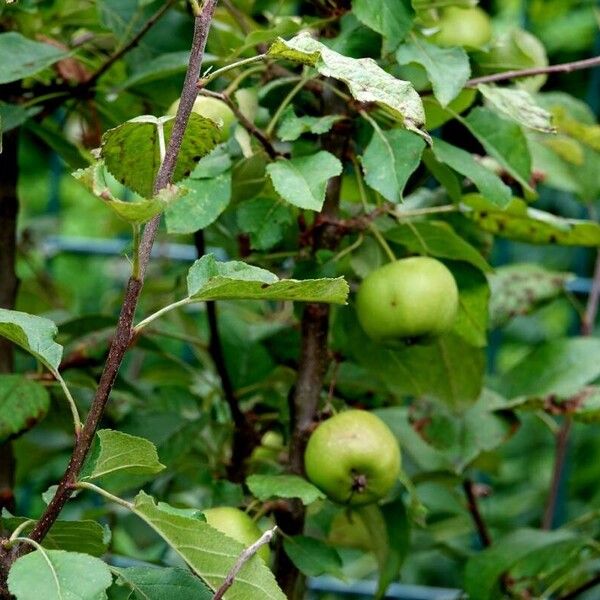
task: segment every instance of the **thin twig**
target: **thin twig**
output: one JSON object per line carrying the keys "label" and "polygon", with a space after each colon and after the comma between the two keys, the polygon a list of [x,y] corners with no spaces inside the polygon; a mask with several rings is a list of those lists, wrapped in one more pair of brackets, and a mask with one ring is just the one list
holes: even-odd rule
{"label": "thin twig", "polygon": [[556,73],[569,73],[577,70],[581,70],[593,68],[600,66],[600,56],[596,56],[588,59],[542,67],[536,67],[518,70],[512,70],[479,77],[471,79],[466,83],[466,87],[475,87],[480,84],[485,83],[490,83],[512,79],[540,75]]}
{"label": "thin twig", "polygon": [[474,523],[482,546],[485,547],[489,547],[492,543],[492,539],[484,519],[480,511],[475,490],[475,483],[469,479],[465,479],[462,484],[467,500],[467,507]]}
{"label": "thin twig", "polygon": [[261,547],[269,543],[277,531],[277,526],[274,526],[273,528],[267,531],[255,542],[253,544],[242,551],[237,560],[227,575],[223,583],[213,596],[213,600],[221,600],[226,592],[235,582],[235,578],[244,565],[254,556]]}
{"label": "thin twig", "polygon": [[[124,356],[131,342],[133,320],[159,222],[159,217],[155,217],[144,229],[139,249],[139,276],[129,278],[116,330],[111,343],[108,356],[87,418],[75,445],[69,464],[58,486],[56,493],[31,533],[30,538],[38,542],[42,540],[58,517],[62,509],[72,494],[74,485],[92,444],[96,430],[103,414]],[[217,0],[206,0],[201,15],[195,19],[194,30],[190,59],[179,106],[164,160],[154,181],[154,191],[158,192],[170,183],[183,137],[196,95],[195,84],[200,72],[207,37]],[[22,547],[18,553],[25,552]]]}
{"label": "thin twig", "polygon": [[592,335],[595,326],[595,322],[597,317],[600,299],[600,251],[598,251],[596,258],[593,280],[586,307],[582,320],[581,327],[581,335],[588,336]]}
{"label": "thin twig", "polygon": [[561,596],[556,600],[574,600],[579,597],[585,592],[595,587],[600,584],[600,573],[598,573],[589,580],[573,590]]}
{"label": "thin twig", "polygon": [[243,128],[247,130],[249,134],[256,138],[257,140],[263,147],[271,159],[274,159],[283,155],[276,150],[267,135],[253,124],[242,112],[239,108],[232,100],[228,94],[216,92],[210,90],[202,89],[199,93],[206,96],[216,98],[224,102],[229,106]]}

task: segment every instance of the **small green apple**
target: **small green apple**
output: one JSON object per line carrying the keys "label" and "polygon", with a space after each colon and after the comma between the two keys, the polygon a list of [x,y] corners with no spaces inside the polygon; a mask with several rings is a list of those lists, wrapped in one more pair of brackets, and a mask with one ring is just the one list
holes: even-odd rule
{"label": "small green apple", "polygon": [[446,47],[461,46],[473,49],[481,48],[490,41],[492,33],[490,18],[485,11],[478,7],[464,8],[452,6],[444,9],[441,13],[439,24],[439,31],[432,36],[431,40],[438,45]]}
{"label": "small green apple", "polygon": [[[236,121],[236,116],[228,105],[217,98],[213,98],[204,96],[198,96],[195,100],[192,111],[213,121],[221,128],[221,142],[226,141],[229,137],[232,128]],[[178,99],[172,104],[167,112],[167,115],[175,115],[179,106],[180,100]]]}

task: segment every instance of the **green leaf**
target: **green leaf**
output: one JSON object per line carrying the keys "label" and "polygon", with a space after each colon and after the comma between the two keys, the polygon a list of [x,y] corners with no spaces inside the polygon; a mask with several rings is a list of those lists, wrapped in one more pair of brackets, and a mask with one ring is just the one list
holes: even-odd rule
{"label": "green leaf", "polygon": [[410,5],[404,0],[353,0],[352,5],[352,11],[358,20],[384,37],[387,51],[393,51],[405,37],[412,27],[413,15]]}
{"label": "green leaf", "polygon": [[408,131],[397,129],[392,129],[385,131],[376,128],[363,156],[362,163],[366,183],[388,200],[396,203],[401,201],[404,188],[411,174],[416,170],[420,163],[421,155],[426,145],[422,138]]}
{"label": "green leaf", "polygon": [[[465,573],[465,590],[471,600],[490,600],[500,597],[499,582],[502,575],[507,572],[521,561],[534,554],[553,545],[561,544],[567,541],[574,541],[574,535],[567,530],[545,531],[533,529],[518,529],[500,540],[495,541],[494,545],[475,555],[467,561]],[[582,539],[578,543],[581,548],[585,547],[586,541]]]}
{"label": "green leaf", "polygon": [[507,398],[515,398],[525,396],[540,397],[554,395],[561,397],[571,397],[600,376],[600,339],[588,337],[574,337],[555,340],[534,348],[527,356],[502,376],[498,390]]}
{"label": "green leaf", "polygon": [[335,123],[345,118],[340,115],[326,115],[318,117],[308,116],[298,117],[290,106],[285,112],[277,131],[278,137],[283,141],[296,141],[303,133],[310,133],[315,135],[319,135],[328,132]]}
{"label": "green leaf", "polygon": [[[153,198],[153,183],[160,165],[159,127],[164,128],[165,143],[168,143],[174,123],[174,117],[156,117],[145,115],[131,120],[105,133],[102,139],[101,156],[111,174],[119,181],[145,198]],[[192,113],[185,132],[172,181],[174,183],[189,175],[197,162],[214,148],[219,140],[220,132],[216,123],[195,113]]]}
{"label": "green leaf", "polygon": [[52,45],[31,40],[16,32],[6,32],[0,34],[0,54],[4,59],[0,64],[0,84],[16,81],[32,76],[47,67],[68,56],[70,52],[57,48]]}
{"label": "green leaf", "polygon": [[[174,512],[171,506],[161,503],[157,505],[152,498],[141,491],[135,499],[134,512],[154,529],[186,562],[190,567],[213,591],[218,589],[244,549],[243,545],[216,530],[200,519]],[[278,600],[285,600],[285,597],[277,585],[272,573],[258,556],[253,556],[242,568],[236,577],[235,582],[226,595],[227,600],[252,600],[259,598]]]}
{"label": "green leaf", "polygon": [[444,108],[457,97],[470,77],[471,73],[468,55],[462,47],[443,48],[415,36],[412,41],[401,46],[396,53],[396,58],[399,64],[417,63],[424,67],[433,88],[434,95]]}
{"label": "green leaf", "polygon": [[205,228],[214,222],[228,206],[231,198],[231,173],[227,172],[210,179],[186,179],[181,183],[189,192],[182,198],[167,208],[165,214],[167,229],[169,233],[179,234],[192,233]]}
{"label": "green leaf", "polygon": [[47,390],[37,382],[27,379],[19,375],[0,375],[0,443],[13,438],[30,429],[43,419],[48,410],[50,401]]}
{"label": "green leaf", "polygon": [[393,242],[400,244],[413,253],[466,262],[485,272],[491,271],[491,267],[478,251],[454,231],[451,226],[444,222],[430,221],[422,221],[396,226],[384,232],[385,238]]}
{"label": "green leaf", "polygon": [[105,596],[105,590],[112,584],[112,577],[107,565],[99,559],[85,554],[55,550],[42,551],[36,550],[18,559],[11,568],[8,577],[8,590],[20,600],[81,600],[102,600]]}
{"label": "green leaf", "polygon": [[575,278],[573,274],[545,270],[544,267],[534,264],[516,264],[498,268],[489,277],[491,290],[490,309],[490,327],[498,327],[504,325],[514,316],[528,314],[541,305],[564,294],[566,283]]}
{"label": "green leaf", "polygon": [[475,194],[463,195],[461,207],[467,217],[473,220],[484,230],[499,236],[532,244],[551,244],[569,246],[588,246],[595,247],[600,246],[600,226],[597,222],[562,218],[540,210],[531,208],[521,199],[513,198],[504,210],[499,210],[497,206],[482,196]]}
{"label": "green leaf", "polygon": [[213,594],[211,590],[203,584],[201,580],[189,571],[177,568],[144,567],[117,568],[113,567],[113,571],[117,576],[117,584],[133,592],[130,600],[171,600],[175,597],[179,600],[211,600]]}
{"label": "green leaf", "polygon": [[435,137],[432,148],[434,155],[439,161],[448,165],[453,169],[471,180],[489,202],[496,206],[503,207],[509,203],[511,198],[511,191],[509,187],[505,185],[497,175],[476,161],[472,155],[465,151],[449,144]]}
{"label": "green leaf", "polygon": [[92,449],[89,455],[80,479],[84,481],[102,480],[106,477],[117,474],[129,477],[137,475],[153,475],[161,471],[166,467],[159,462],[155,446],[149,440],[124,433],[107,429],[97,431]]}
{"label": "green leaf", "polygon": [[274,274],[266,270],[239,261],[217,262],[213,255],[206,255],[194,263],[187,274],[188,296],[194,300],[249,299],[284,300],[345,304],[349,287],[343,278],[304,280],[285,279],[281,280]]}
{"label": "green leaf", "polygon": [[318,211],[322,210],[328,179],[340,175],[342,171],[342,164],[335,156],[325,151],[320,151],[312,155],[289,159],[281,159],[267,166],[267,171],[275,189],[281,197],[290,203],[300,208]]}
{"label": "green leaf", "polygon": [[306,31],[287,41],[280,38],[267,50],[270,56],[290,60],[315,67],[323,76],[335,78],[347,84],[352,95],[357,101],[367,103],[376,103],[402,123],[406,128],[428,137],[422,130],[425,118],[422,102],[411,83],[397,79],[379,67],[375,61],[369,58],[355,59],[343,56],[314,39]]}
{"label": "green leaf", "polygon": [[11,104],[0,102],[0,132],[3,134],[21,125],[31,117],[40,112],[41,108],[37,107],[24,108],[22,105],[16,104]]}
{"label": "green leaf", "polygon": [[439,101],[432,95],[423,97],[423,104],[426,116],[426,126],[428,130],[433,130],[454,119],[456,114],[460,115],[470,107],[477,97],[477,90],[470,88],[464,88],[455,99],[451,101],[447,108],[442,107]]}
{"label": "green leaf", "polygon": [[504,169],[527,190],[533,191],[529,182],[531,175],[531,159],[527,141],[520,126],[499,116],[491,110],[481,107],[475,107],[463,121],[474,136],[478,139],[490,156],[497,160]]}
{"label": "green leaf", "polygon": [[326,574],[341,578],[343,578],[341,558],[335,549],[329,546],[324,542],[315,538],[301,535],[295,536],[286,536],[283,543],[285,551],[296,567],[304,574],[311,577],[315,577]]}
{"label": "green leaf", "polygon": [[241,230],[250,234],[251,247],[257,250],[268,250],[283,239],[285,227],[293,223],[293,216],[290,208],[278,199],[264,198],[259,197],[247,201],[241,204],[237,212],[237,224]]}
{"label": "green leaf", "polygon": [[[57,520],[52,526],[42,543],[43,547],[49,550],[63,550],[69,552],[79,552],[95,556],[102,556],[107,551],[110,538],[110,532],[98,522],[90,520],[73,521]],[[11,532],[29,519],[22,517],[5,516],[6,512],[0,519],[0,525],[7,531]],[[33,528],[37,522],[33,521],[23,529],[22,534],[26,536]]]}
{"label": "green leaf", "polygon": [[294,475],[252,475],[247,478],[246,482],[253,495],[261,501],[265,501],[272,497],[285,498],[299,498],[303,504],[308,505],[320,499],[324,499],[325,495],[316,487],[301,477]]}
{"label": "green leaf", "polygon": [[484,84],[479,84],[478,89],[493,108],[518,124],[530,129],[547,133],[552,133],[556,131],[552,123],[552,114],[548,111],[538,105],[532,95],[525,90]]}
{"label": "green leaf", "polygon": [[63,347],[53,341],[58,331],[56,325],[48,319],[32,315],[22,312],[9,310],[0,308],[0,336],[5,337],[31,354],[52,370],[56,370],[61,362]]}

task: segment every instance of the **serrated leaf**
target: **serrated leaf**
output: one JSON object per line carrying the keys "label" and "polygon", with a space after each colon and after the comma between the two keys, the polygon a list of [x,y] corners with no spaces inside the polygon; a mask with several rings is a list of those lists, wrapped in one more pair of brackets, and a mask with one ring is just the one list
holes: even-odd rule
{"label": "serrated leaf", "polygon": [[194,179],[190,178],[183,180],[182,184],[188,191],[179,201],[170,206],[165,213],[166,226],[169,233],[193,233],[210,225],[219,217],[229,204],[231,197],[231,173],[227,172],[210,179]]}
{"label": "serrated leaf", "polygon": [[286,110],[277,131],[277,135],[283,141],[294,141],[300,137],[303,133],[311,133],[315,135],[319,135],[325,133],[331,129],[335,123],[345,118],[340,115],[326,115],[318,117],[306,116],[298,117],[291,107]]}
{"label": "serrated leaf", "polygon": [[[131,120],[105,133],[102,138],[101,156],[111,174],[119,181],[146,199],[153,198],[153,183],[160,164],[160,148],[158,128],[164,127],[165,144],[168,143],[174,123],[174,117],[155,117],[145,115]],[[198,161],[215,147],[219,140],[220,132],[216,123],[195,113],[191,113],[172,180],[173,184],[189,175]]]}
{"label": "serrated leaf", "polygon": [[271,248],[283,238],[285,227],[293,223],[292,209],[278,199],[258,197],[247,201],[241,204],[237,212],[237,224],[242,231],[250,234],[251,247],[257,250],[266,250]]}
{"label": "serrated leaf", "polygon": [[112,577],[108,567],[104,562],[97,558],[84,554],[59,550],[50,550],[44,551],[36,550],[16,560],[10,570],[8,577],[8,590],[20,600],[97,600],[105,599],[105,590],[112,584]]}
{"label": "serrated leaf", "polygon": [[476,161],[472,155],[465,151],[439,139],[435,138],[433,142],[432,150],[437,160],[448,165],[453,169],[471,180],[481,193],[490,203],[499,207],[504,207],[510,202],[511,196],[511,191],[509,187],[505,185],[497,175]]}
{"label": "serrated leaf", "polygon": [[88,480],[93,481],[117,474],[130,476],[135,475],[152,475],[161,471],[166,467],[159,462],[155,446],[149,440],[124,433],[107,429],[98,431],[91,451],[80,479],[84,481]]}
{"label": "serrated leaf", "polygon": [[209,254],[196,261],[189,270],[187,280],[189,298],[197,300],[246,299],[284,300],[345,304],[348,292],[348,285],[343,278],[304,280],[285,279],[281,280],[274,274],[264,269],[246,264],[240,261],[218,262],[213,255]]}
{"label": "serrated leaf", "polygon": [[531,159],[527,141],[520,126],[499,116],[494,112],[484,107],[475,107],[463,121],[468,128],[483,146],[488,154],[492,157],[517,181],[527,190],[533,191],[530,183],[531,171]]}
{"label": "serrated leaf", "polygon": [[30,429],[43,419],[48,410],[50,401],[47,390],[37,382],[29,380],[19,375],[0,375],[0,442],[17,436]]}
{"label": "serrated leaf", "polygon": [[171,600],[175,597],[179,600],[211,600],[213,593],[199,578],[187,570],[169,567],[165,568],[140,566],[140,567],[119,568],[113,567],[113,571],[117,576],[117,584],[133,592],[130,600]]}
{"label": "serrated leaf", "polygon": [[301,477],[293,475],[252,475],[247,478],[246,482],[253,495],[261,501],[265,501],[272,497],[285,498],[298,498],[306,505],[310,504],[320,499],[324,499],[325,495],[316,487]]}
{"label": "serrated leaf", "polygon": [[311,210],[320,211],[324,202],[327,183],[330,178],[340,175],[342,171],[342,164],[336,157],[326,151],[320,151],[312,155],[289,159],[281,159],[268,165],[267,170],[275,189],[284,200],[300,208]]}
{"label": "serrated leaf", "polygon": [[384,235],[386,239],[402,245],[412,252],[420,254],[466,262],[485,272],[491,271],[491,267],[479,252],[454,231],[451,226],[444,222],[428,221],[422,221],[397,226],[385,231]]}
{"label": "serrated leaf", "polygon": [[408,131],[397,129],[383,131],[376,128],[361,160],[365,178],[365,182],[389,201],[396,203],[401,201],[404,188],[411,174],[416,170],[420,163],[422,153],[426,145],[422,138]]}
{"label": "serrated leaf", "polygon": [[0,64],[0,84],[16,81],[32,76],[47,67],[68,56],[69,52],[48,44],[31,40],[15,31],[0,33],[0,56],[6,58]]}
{"label": "serrated leaf", "polygon": [[534,264],[517,264],[498,268],[489,277],[491,291],[490,308],[490,327],[498,327],[506,323],[515,316],[528,314],[540,305],[564,294],[566,284],[575,277],[570,273],[550,271],[541,266]]}
{"label": "serrated leaf", "polygon": [[[176,513],[166,504],[157,505],[152,498],[142,491],[135,498],[134,512],[154,529],[186,562],[193,571],[214,591],[218,589],[244,549],[243,545],[218,531],[200,519]],[[251,600],[257,597],[275,600],[286,600],[276,583],[273,574],[258,556],[253,556],[242,568],[236,577],[235,582],[225,596],[225,600]]]}
{"label": "serrated leaf", "polygon": [[286,536],[283,543],[285,551],[294,564],[303,574],[314,577],[326,574],[341,578],[343,578],[342,571],[342,562],[340,557],[336,550],[325,543],[315,538],[301,535],[296,536]]}
{"label": "serrated leaf", "polygon": [[374,31],[382,35],[385,39],[385,43],[387,51],[393,51],[405,37],[412,27],[413,21],[413,15],[409,3],[404,0],[354,0],[352,4],[352,11],[358,20]]}
{"label": "serrated leaf", "polygon": [[492,107],[520,125],[530,129],[547,133],[552,133],[556,131],[552,123],[552,114],[548,111],[538,105],[532,95],[527,90],[483,84],[479,84],[478,89],[486,100]]}
{"label": "serrated leaf", "polygon": [[[49,550],[62,550],[70,552],[79,552],[94,556],[101,556],[107,551],[110,538],[110,532],[98,522],[90,520],[73,521],[57,520],[52,526],[42,542],[43,547]],[[11,532],[29,519],[22,517],[7,516],[5,512],[0,519],[0,523],[4,530]],[[22,535],[27,535],[33,528],[36,522],[33,521],[22,530]]]}
{"label": "serrated leaf", "polygon": [[53,341],[58,331],[55,323],[48,319],[22,312],[4,309],[0,308],[0,336],[5,337],[31,354],[52,370],[56,370],[60,364],[63,350],[62,346]]}
{"label": "serrated leaf", "polygon": [[406,128],[428,137],[422,130],[425,120],[423,106],[420,98],[411,83],[397,79],[379,67],[375,61],[369,58],[355,59],[341,55],[314,39],[308,33],[304,32],[287,41],[280,38],[269,48],[268,54],[276,58],[286,59],[315,67],[322,75],[337,79],[347,84],[353,97],[360,102],[369,103],[376,103],[400,121]]}
{"label": "serrated leaf", "polygon": [[514,197],[503,211],[487,199],[477,194],[470,194],[463,196],[461,208],[466,216],[474,221],[484,230],[499,236],[532,244],[553,244],[569,246],[588,246],[595,247],[600,246],[600,226],[597,222],[562,218],[540,210],[528,207],[524,201]]}
{"label": "serrated leaf", "polygon": [[465,50],[461,47],[445,48],[432,44],[421,38],[414,36],[411,42],[401,45],[396,54],[396,60],[402,65],[413,63],[421,64],[425,69],[433,88],[434,95],[444,108],[455,99],[463,89],[471,74],[469,58]]}

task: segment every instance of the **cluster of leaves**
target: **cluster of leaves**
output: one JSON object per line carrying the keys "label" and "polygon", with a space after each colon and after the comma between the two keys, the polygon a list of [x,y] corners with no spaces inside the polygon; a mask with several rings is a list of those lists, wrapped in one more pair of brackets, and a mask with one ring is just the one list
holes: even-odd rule
{"label": "cluster of leaves", "polygon": [[[211,598],[234,564],[243,546],[207,524],[201,509],[219,505],[243,506],[264,525],[290,500],[304,505],[307,517],[303,535],[286,535],[280,549],[304,575],[359,578],[378,573],[378,598],[400,574],[431,583],[461,586],[473,600],[493,598],[503,586],[536,597],[574,588],[587,579],[599,554],[595,530],[583,528],[586,517],[553,531],[537,530],[550,468],[525,470],[519,462],[539,450],[530,440],[550,442],[556,414],[589,424],[600,417],[600,341],[594,336],[572,336],[574,312],[567,293],[570,264],[544,268],[531,248],[540,245],[571,259],[570,247],[599,248],[600,226],[583,215],[600,197],[598,125],[588,105],[564,91],[542,91],[544,75],[506,84],[470,83],[470,77],[548,63],[545,49],[535,37],[511,24],[509,2],[496,14],[494,36],[479,47],[439,45],[430,34],[444,25],[439,1],[357,0],[351,3],[235,0],[216,10],[204,65],[235,68],[207,72],[210,88],[235,105],[238,119],[224,144],[218,122],[192,113],[171,186],[154,195],[153,183],[174,119],[162,116],[179,93],[189,56],[192,17],[188,7],[175,1],[138,43],[94,81],[109,48],[124,48],[164,2],[141,0],[46,4],[25,0],[0,9],[0,20],[10,32],[0,33],[0,77],[9,101],[0,103],[2,133],[19,130],[23,146],[21,197],[34,234],[44,235],[44,220],[35,217],[35,178],[28,171],[44,144],[60,156],[83,187],[62,176],[69,233],[111,236],[133,230],[133,271],[140,228],[161,213],[170,239],[211,250],[185,269],[160,260],[151,264],[133,345],[113,391],[105,419],[78,482],[70,518],[57,520],[39,549],[15,561],[7,585],[17,599],[43,598],[160,598],[173,591],[185,598]],[[12,444],[17,460],[18,514],[38,515],[52,495],[71,449],[71,416],[53,377],[64,378],[80,410],[88,409],[115,325],[124,260],[95,263],[83,258],[51,263],[34,248],[26,248],[18,310],[0,310],[0,335],[19,347],[18,374],[0,375],[0,442]],[[317,416],[351,405],[375,410],[397,435],[405,460],[403,482],[384,503],[353,511],[333,504],[303,477],[289,473],[287,451],[294,419],[287,406],[300,364],[300,307],[287,301],[341,304],[331,309],[326,372]],[[460,311],[453,331],[425,345],[386,347],[368,339],[357,324],[348,290],[390,258],[416,254],[437,257],[451,269],[460,290]],[[484,479],[499,490],[487,503],[495,543],[487,549],[478,548],[461,486],[464,479]],[[244,566],[225,598],[284,598],[272,573],[258,556]],[[233,401],[251,425],[257,443],[233,477],[229,468],[236,434],[230,416]],[[24,540],[35,522],[3,512],[0,531]],[[533,22],[549,52],[563,51],[546,13]],[[511,265],[493,269],[500,248],[524,248],[512,242],[528,244]],[[586,32],[588,7],[568,15]],[[219,301],[216,331],[203,302]],[[99,508],[89,491],[98,491],[113,502]],[[339,183],[338,210],[332,210],[330,190]],[[570,196],[569,211],[548,198]],[[520,466],[519,475],[502,473],[504,464]],[[30,356],[55,377],[39,375]],[[458,0],[441,3],[456,8],[473,4]],[[223,356],[214,357],[215,332]],[[334,242],[320,243],[326,228]],[[532,18],[542,9],[533,1]]]}

